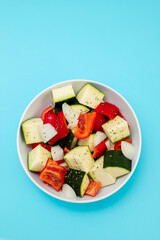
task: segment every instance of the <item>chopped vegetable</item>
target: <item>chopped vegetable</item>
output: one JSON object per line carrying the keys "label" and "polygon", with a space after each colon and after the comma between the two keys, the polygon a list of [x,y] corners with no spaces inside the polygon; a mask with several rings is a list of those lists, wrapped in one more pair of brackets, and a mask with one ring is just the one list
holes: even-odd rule
{"label": "chopped vegetable", "polygon": [[76,194],[72,187],[67,184],[63,184],[62,191],[62,192],[64,196],[65,197],[69,199],[75,199],[76,198]]}
{"label": "chopped vegetable", "polygon": [[83,139],[79,139],[78,141],[78,145],[81,146],[89,146],[90,151],[93,152],[95,148],[94,145],[94,143],[95,133],[93,133],[87,138]]}
{"label": "chopped vegetable", "polygon": [[47,124],[43,124],[40,130],[40,134],[43,142],[45,143],[49,141],[51,139],[56,135],[59,133],[55,130],[55,128],[49,123],[45,123]]}
{"label": "chopped vegetable", "polygon": [[53,108],[54,107],[50,106],[48,107],[43,111],[41,115],[41,119],[44,121],[45,114],[51,110],[53,110]]}
{"label": "chopped vegetable", "polygon": [[32,149],[33,149],[40,144],[40,145],[46,149],[51,152],[51,146],[47,144],[41,143],[33,143],[35,144],[31,144]]}
{"label": "chopped vegetable", "polygon": [[90,112],[92,113],[80,114],[78,124],[75,128],[74,132],[74,136],[79,139],[84,139],[90,136],[94,128],[96,117],[96,112]]}
{"label": "chopped vegetable", "polygon": [[42,171],[39,176],[43,181],[47,183],[53,187],[54,187],[57,192],[61,189],[64,182],[65,176],[66,171],[65,168],[56,163],[54,160],[49,158],[44,169]]}
{"label": "chopped vegetable", "polygon": [[104,93],[102,92],[98,89],[92,85],[88,83],[86,85],[81,88],[76,97],[79,102],[80,103],[94,109],[95,108],[101,103],[103,98],[104,98]]}
{"label": "chopped vegetable", "polygon": [[62,107],[63,113],[68,123],[69,123],[68,128],[70,129],[74,129],[78,123],[79,114],[72,108],[66,103],[63,103]]}
{"label": "chopped vegetable", "polygon": [[68,170],[65,177],[65,183],[72,187],[74,190],[77,196],[83,197],[84,194],[89,184],[89,179],[87,173],[83,171],[80,171],[72,169],[68,169]]}
{"label": "chopped vegetable", "polygon": [[106,116],[110,119],[113,119],[117,114],[119,110],[116,106],[110,103],[106,102],[102,103],[100,103],[95,110],[97,112],[102,114]]}
{"label": "chopped vegetable", "polygon": [[58,133],[58,134],[49,141],[49,144],[52,145],[60,139],[61,139],[67,136],[69,132],[69,128],[68,130],[67,125],[64,115],[62,110],[60,113],[59,111],[56,121],[55,125],[56,124],[55,130],[56,129]]}
{"label": "chopped vegetable", "polygon": [[53,160],[58,161],[58,160],[62,160],[64,156],[64,152],[62,148],[58,145],[57,146],[51,147],[51,153]]}
{"label": "chopped vegetable", "polygon": [[[131,167],[132,163],[131,160],[130,160],[123,155],[121,151],[118,151],[114,150],[112,151],[106,151],[104,155],[104,156],[103,168],[107,173],[116,178],[124,175],[130,172],[131,171]],[[122,143],[126,143],[128,142],[124,142]]]}
{"label": "chopped vegetable", "polygon": [[96,158],[102,156],[107,149],[106,145],[104,141],[102,141],[95,149],[93,154],[92,155],[93,158]]}
{"label": "chopped vegetable", "polygon": [[46,149],[41,146],[41,144],[40,144],[37,146],[28,153],[28,168],[30,171],[37,172],[41,172],[44,167],[45,167],[47,160],[47,159],[51,157],[51,153]]}
{"label": "chopped vegetable", "polygon": [[89,196],[95,197],[95,195],[96,195],[98,191],[101,186],[101,183],[93,182],[95,181],[90,181],[89,185],[85,193],[87,195],[91,195]]}
{"label": "chopped vegetable", "polygon": [[64,149],[64,154],[68,153],[70,151],[66,146]]}
{"label": "chopped vegetable", "polygon": [[135,153],[135,146],[132,144],[128,142],[124,141],[122,141],[121,146],[123,155],[127,158],[131,160],[133,160]]}
{"label": "chopped vegetable", "polygon": [[129,143],[132,143],[132,139],[126,138],[122,140],[115,143],[114,148],[114,150],[120,150],[121,152],[121,145],[122,141],[125,141]]}
{"label": "chopped vegetable", "polygon": [[66,163],[65,162],[62,158],[61,160],[58,160],[55,162],[61,165],[62,163]]}
{"label": "chopped vegetable", "polygon": [[118,116],[117,115],[114,119],[110,120],[104,124],[102,126],[104,130],[104,131],[110,140],[114,143],[119,141],[129,136],[130,135],[130,131],[129,130],[127,121],[126,121],[122,118]]}
{"label": "chopped vegetable", "polygon": [[102,132],[98,131],[97,131],[95,135],[94,141],[94,145],[95,147],[105,139],[107,138],[106,134]]}
{"label": "chopped vegetable", "polygon": [[115,144],[113,143],[108,139],[107,139],[105,143],[107,148],[107,151],[111,150],[115,150],[114,149]]}
{"label": "chopped vegetable", "polygon": [[97,112],[95,126],[94,125],[94,130],[95,132],[99,131],[103,132],[103,130],[102,126],[105,122],[106,124],[106,120],[107,121],[103,115]]}

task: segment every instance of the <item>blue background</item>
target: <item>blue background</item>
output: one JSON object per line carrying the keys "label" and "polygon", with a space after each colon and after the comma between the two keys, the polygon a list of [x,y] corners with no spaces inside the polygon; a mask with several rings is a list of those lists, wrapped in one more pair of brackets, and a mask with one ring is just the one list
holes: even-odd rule
{"label": "blue background", "polygon": [[[0,81],[1,137],[0,180],[0,240],[45,239],[108,239],[160,239],[159,217],[160,213],[160,190],[159,125],[160,112],[159,107],[160,100],[159,96],[160,86],[160,1],[132,1],[104,0],[70,1],[52,0],[38,1],[31,0],[16,1],[0,0]],[[17,127],[22,114],[29,103],[36,95],[44,89],[58,82],[76,78],[82,78],[99,81],[115,89],[127,99],[137,114],[141,126],[143,143],[140,161],[134,174],[127,184],[119,191],[111,197],[96,203],[79,205],[62,202],[47,195],[37,188],[29,179],[22,168],[17,154],[16,141]]]}

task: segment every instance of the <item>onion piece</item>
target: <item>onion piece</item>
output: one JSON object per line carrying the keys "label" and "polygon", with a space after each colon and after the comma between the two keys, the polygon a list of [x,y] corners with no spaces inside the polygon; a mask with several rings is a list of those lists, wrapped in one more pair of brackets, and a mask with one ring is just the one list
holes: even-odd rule
{"label": "onion piece", "polygon": [[76,194],[74,190],[73,191],[73,187],[72,189],[68,184],[63,184],[62,188],[62,192],[64,196],[65,197],[71,199],[72,199],[76,198]]}
{"label": "onion piece", "polygon": [[53,160],[58,161],[58,160],[62,160],[64,156],[64,152],[62,148],[58,145],[51,147],[51,153]]}
{"label": "onion piece", "polygon": [[127,158],[131,160],[133,160],[135,153],[135,146],[132,144],[125,141],[122,141],[121,143],[121,147],[123,155]]}
{"label": "onion piece", "polygon": [[107,148],[107,151],[114,150],[114,145],[116,144],[112,143],[108,138],[105,143]]}
{"label": "onion piece", "polygon": [[69,124],[68,123],[68,128],[70,129],[74,129],[78,123],[79,114],[70,107],[67,103],[63,103],[62,108],[63,113],[65,117],[65,118]]}
{"label": "onion piece", "polygon": [[45,123],[47,124],[43,124],[41,129],[40,130],[40,134],[43,142],[45,143],[49,141],[51,139],[56,135],[57,135],[58,132],[56,130],[50,123]]}
{"label": "onion piece", "polygon": [[95,135],[94,141],[94,145],[95,147],[105,139],[107,138],[107,135],[103,132],[97,131]]}

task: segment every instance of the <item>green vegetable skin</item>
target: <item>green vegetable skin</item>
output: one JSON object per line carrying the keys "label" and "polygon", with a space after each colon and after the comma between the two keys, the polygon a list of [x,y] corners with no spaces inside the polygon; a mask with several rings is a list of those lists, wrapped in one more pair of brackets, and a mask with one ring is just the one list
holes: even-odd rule
{"label": "green vegetable skin", "polygon": [[103,166],[104,156],[102,156],[97,160],[96,160],[92,169],[91,170],[90,168],[89,175],[92,179],[92,180],[96,182],[101,183],[102,186],[100,187],[104,187],[115,183],[116,182],[116,178],[112,176],[105,171],[104,172]]}
{"label": "green vegetable skin", "polygon": [[103,168],[106,172],[110,174],[114,177],[119,177],[126,174],[130,172],[131,170],[132,161],[128,159],[123,155],[121,151],[112,150],[110,151],[105,152],[104,157]]}
{"label": "green vegetable skin", "polygon": [[70,130],[70,132],[68,136],[68,138],[66,142],[66,147],[69,149],[71,149],[75,147],[78,139],[74,136],[74,134],[73,130]]}
{"label": "green vegetable skin", "polygon": [[80,114],[83,114],[88,112],[91,110],[89,108],[83,105],[79,104],[76,104],[69,106],[75,111]]}
{"label": "green vegetable skin", "polygon": [[69,169],[66,174],[65,179],[65,183],[71,186],[74,190],[77,196],[83,197],[84,194],[88,186],[90,181],[89,180],[89,179],[87,175],[88,174],[83,171],[80,171],[72,169]]}
{"label": "green vegetable skin", "polygon": [[69,86],[66,86],[54,89],[52,91],[53,105],[54,103],[55,109],[53,109],[57,112],[59,112],[61,109],[63,103],[65,102],[69,104],[73,104],[75,102],[76,98],[74,91],[71,85],[67,85]]}

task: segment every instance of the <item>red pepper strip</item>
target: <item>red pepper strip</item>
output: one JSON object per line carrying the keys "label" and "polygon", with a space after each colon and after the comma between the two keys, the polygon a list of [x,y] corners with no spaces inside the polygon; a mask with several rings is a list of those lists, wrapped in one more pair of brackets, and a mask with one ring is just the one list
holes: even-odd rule
{"label": "red pepper strip", "polygon": [[81,114],[80,114],[78,123],[74,130],[74,136],[78,138],[79,139],[84,139],[88,137],[89,137],[93,130],[95,125],[96,117],[97,113],[95,112],[89,112],[91,113]]}
{"label": "red pepper strip", "polygon": [[95,158],[99,157],[104,154],[104,153],[107,149],[105,142],[106,141],[102,141],[102,142],[98,144],[95,148],[94,153],[93,151],[92,157]]}
{"label": "red pepper strip", "polygon": [[64,155],[70,151],[66,146],[64,149]]}
{"label": "red pepper strip", "polygon": [[55,161],[59,164],[66,162],[65,161],[63,159],[61,160]]}
{"label": "red pepper strip", "polygon": [[43,111],[41,115],[41,118],[44,122],[45,114],[51,110],[53,110],[53,108],[54,107],[50,106],[48,107]]}
{"label": "red pepper strip", "polygon": [[103,132],[103,130],[102,126],[106,121],[105,117],[101,114],[97,112],[96,120],[95,124],[94,129],[95,132],[99,131]]}
{"label": "red pepper strip", "polygon": [[115,143],[114,148],[114,150],[117,150],[121,151],[121,142],[124,141],[129,142],[127,143],[132,143],[132,139],[126,139],[128,138],[124,139]]}
{"label": "red pepper strip", "polygon": [[116,106],[110,103],[106,102],[102,103],[100,103],[95,110],[95,111],[100,113],[108,117],[109,119],[113,119],[117,114],[119,110]]}
{"label": "red pepper strip", "polygon": [[32,145],[31,143],[32,149],[33,149],[39,145],[39,144],[46,149],[51,152],[51,146],[43,143],[33,143]]}
{"label": "red pepper strip", "polygon": [[64,182],[66,170],[65,168],[61,166],[52,159],[48,158],[45,168],[43,169],[39,175],[40,179],[42,179],[45,183],[49,184],[54,187],[57,192],[61,189]]}
{"label": "red pepper strip", "polygon": [[96,195],[98,191],[101,186],[101,183],[93,182],[95,181],[90,181],[89,185],[85,193],[85,194],[89,195],[93,197],[95,197],[95,195]]}
{"label": "red pepper strip", "polygon": [[58,134],[54,136],[50,141],[49,139],[49,144],[52,145],[60,139],[61,139],[67,136],[69,132],[69,128],[68,130],[67,125],[63,112],[61,112],[63,111],[59,112],[56,120],[54,124],[54,126],[56,130],[58,133]]}

